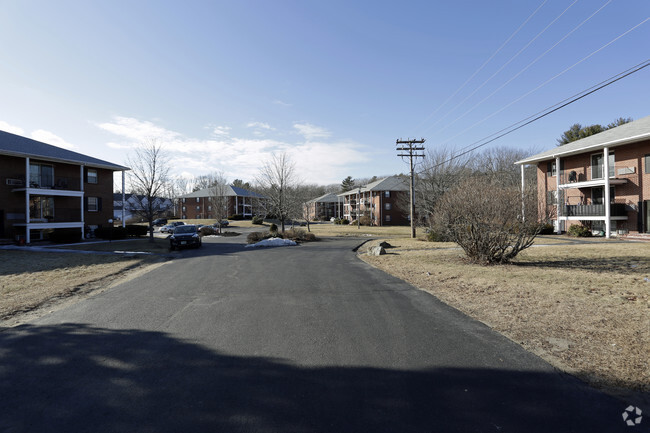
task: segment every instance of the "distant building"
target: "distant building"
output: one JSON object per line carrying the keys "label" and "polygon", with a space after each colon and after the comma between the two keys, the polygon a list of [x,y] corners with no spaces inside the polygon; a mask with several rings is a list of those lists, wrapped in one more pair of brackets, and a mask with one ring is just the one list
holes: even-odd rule
{"label": "distant building", "polygon": [[337,218],[343,215],[343,198],[338,195],[333,193],[329,193],[309,201],[305,204],[306,208],[306,214],[310,221],[323,220],[328,220],[333,217]]}
{"label": "distant building", "polygon": [[[125,204],[123,207],[122,197],[122,193],[115,193],[113,196],[113,204],[114,220],[122,220],[122,211],[124,211],[124,220],[128,221],[135,218],[139,219],[143,217],[137,212],[147,207],[148,200],[146,196],[130,194],[125,194]],[[173,215],[174,208],[172,200],[167,198],[159,198],[154,198],[153,208],[159,216],[169,216]]]}
{"label": "distant building", "polygon": [[[241,215],[245,218],[250,218],[257,214],[266,214],[266,198],[258,193],[230,185],[225,187],[227,200],[227,215]],[[216,218],[212,208],[212,204],[210,199],[214,193],[213,188],[206,188],[178,197],[176,205],[176,215],[183,219],[209,219]]]}
{"label": "distant building", "polygon": [[369,217],[372,225],[380,226],[389,225],[404,225],[409,224],[408,212],[400,208],[401,202],[408,201],[409,189],[408,178],[400,176],[390,176],[371,183],[363,187],[357,188],[338,195],[343,199],[343,217],[351,221],[364,216]]}

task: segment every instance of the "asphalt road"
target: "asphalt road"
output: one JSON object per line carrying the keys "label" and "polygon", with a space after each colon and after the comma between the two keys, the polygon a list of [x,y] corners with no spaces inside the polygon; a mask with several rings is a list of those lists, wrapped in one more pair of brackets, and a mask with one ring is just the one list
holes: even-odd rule
{"label": "asphalt road", "polygon": [[553,432],[586,432],[647,431],[650,419],[630,429],[621,418],[627,403],[608,397],[559,372],[510,341],[423,292],[358,260],[351,250],[360,240],[329,240],[300,246],[268,249],[244,249],[242,237],[209,239],[200,250],[185,251],[159,269],[30,323],[0,332],[0,432]]}

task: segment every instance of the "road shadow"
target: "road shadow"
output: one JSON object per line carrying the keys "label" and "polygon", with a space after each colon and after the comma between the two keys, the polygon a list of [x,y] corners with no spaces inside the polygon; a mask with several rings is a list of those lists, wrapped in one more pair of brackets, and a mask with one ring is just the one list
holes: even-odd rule
{"label": "road shadow", "polygon": [[269,432],[484,432],[627,431],[620,415],[627,405],[583,386],[574,379],[559,374],[500,370],[445,368],[422,370],[401,370],[365,367],[305,367],[274,359],[235,356],[216,352],[161,332],[101,329],[80,324],[66,324],[55,326],[26,325],[0,332],[0,432]]}
{"label": "road shadow", "polygon": [[584,270],[596,273],[629,273],[642,275],[646,275],[650,270],[648,263],[648,257],[638,256],[612,256],[608,257],[578,258],[565,258],[557,259],[547,258],[537,261],[532,260],[516,261],[512,263],[513,266],[522,267],[531,267],[553,269]]}

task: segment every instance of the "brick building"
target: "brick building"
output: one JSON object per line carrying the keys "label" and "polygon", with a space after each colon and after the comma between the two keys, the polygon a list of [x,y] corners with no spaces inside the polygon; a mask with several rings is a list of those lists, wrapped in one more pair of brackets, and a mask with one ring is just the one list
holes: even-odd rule
{"label": "brick building", "polygon": [[565,231],[573,224],[582,224],[590,227],[595,231],[603,231],[608,238],[611,234],[650,233],[650,116],[649,116],[561,146],[516,162],[524,169],[525,165],[536,164],[538,196],[540,209],[550,211],[557,232]]}
{"label": "brick building", "polygon": [[[253,215],[266,215],[266,198],[261,195],[243,188],[229,185],[225,187],[225,197],[227,197],[227,216],[236,215],[241,215],[245,218],[252,218]],[[213,205],[211,198],[214,194],[213,188],[205,188],[179,197],[176,204],[177,208],[176,215],[183,219],[211,219],[215,218],[212,207]]]}
{"label": "brick building", "polygon": [[305,205],[306,207],[306,215],[310,221],[323,220],[328,220],[333,217],[337,218],[343,215],[343,199],[336,194],[330,193],[308,201]]}
{"label": "brick building", "polygon": [[351,221],[356,220],[358,216],[366,216],[370,218],[372,225],[380,226],[389,225],[405,225],[410,224],[408,210],[402,209],[403,202],[408,203],[409,187],[408,178],[400,176],[390,176],[371,183],[363,187],[354,189],[338,195],[343,199],[343,217]]}
{"label": "brick building", "polygon": [[42,239],[47,231],[60,228],[79,229],[81,234],[86,230],[92,230],[103,225],[109,225],[108,220],[113,218],[113,172],[122,170],[122,176],[129,168],[0,130],[0,238],[24,240],[27,244],[37,239]]}

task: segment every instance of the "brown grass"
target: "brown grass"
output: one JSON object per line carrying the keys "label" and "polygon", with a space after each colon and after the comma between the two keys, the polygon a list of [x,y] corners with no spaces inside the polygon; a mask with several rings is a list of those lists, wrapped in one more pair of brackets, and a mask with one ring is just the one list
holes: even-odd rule
{"label": "brown grass", "polygon": [[119,256],[34,252],[9,250],[11,251],[0,251],[0,321],[19,313],[28,312],[54,300],[65,298],[78,293],[85,293],[108,286],[114,279],[123,276],[125,272],[153,262],[159,259],[150,257],[126,258]]}
{"label": "brown grass", "polygon": [[[393,239],[388,241],[396,247],[388,250],[387,255],[377,257],[362,255],[363,260],[424,290],[488,325],[561,369],[576,375],[595,386],[611,390],[621,388],[650,392],[650,369],[648,359],[650,348],[650,243],[597,243],[577,244],[571,239],[541,237],[536,244],[551,243],[555,245],[534,247],[523,252],[512,265],[487,267],[465,263],[462,250],[453,248],[453,244],[432,244],[412,239]],[[375,245],[379,240],[368,244]]]}
{"label": "brown grass", "polygon": [[60,247],[53,246],[58,248],[78,250],[95,251],[120,251],[139,252],[162,253],[167,253],[169,250],[169,242],[167,239],[155,237],[153,243],[149,242],[149,238],[145,238],[129,240],[125,240],[106,242],[105,241],[72,245],[68,245]]}

